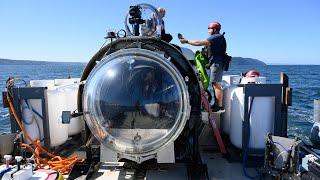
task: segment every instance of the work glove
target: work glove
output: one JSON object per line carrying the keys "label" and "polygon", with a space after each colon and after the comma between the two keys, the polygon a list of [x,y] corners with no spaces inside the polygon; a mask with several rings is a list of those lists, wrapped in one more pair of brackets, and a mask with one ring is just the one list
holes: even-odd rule
{"label": "work glove", "polygon": [[188,40],[183,38],[184,39],[179,39],[182,44],[188,43]]}
{"label": "work glove", "polygon": [[188,42],[188,40],[183,37],[182,34],[178,33],[178,38],[182,44],[184,44]]}
{"label": "work glove", "polygon": [[184,38],[182,34],[178,33],[178,39],[184,39]]}

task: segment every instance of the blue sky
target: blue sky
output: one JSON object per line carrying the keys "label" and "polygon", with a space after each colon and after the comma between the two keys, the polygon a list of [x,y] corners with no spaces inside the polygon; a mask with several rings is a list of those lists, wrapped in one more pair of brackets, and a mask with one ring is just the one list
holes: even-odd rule
{"label": "blue sky", "polygon": [[[162,0],[158,1],[103,1],[93,0],[89,1],[61,0],[50,1],[46,0],[6,0],[0,0],[0,58],[37,60],[58,61],[74,61],[87,62],[104,42],[105,30],[110,29],[123,29],[123,21],[129,5],[140,3],[149,3],[157,7],[164,7],[168,11],[165,18],[167,32],[171,33],[174,37],[173,43],[178,43],[176,35],[180,31],[187,39],[203,39],[207,37],[207,24],[213,21],[220,21],[222,25],[222,31],[226,32],[226,36],[228,44],[228,52],[233,56],[238,56],[256,58],[268,63],[287,64],[320,64],[320,0],[308,0],[304,1],[298,0],[244,0],[240,1],[234,0],[223,0],[215,1],[211,0],[183,1]],[[194,50],[199,49],[192,46]]]}

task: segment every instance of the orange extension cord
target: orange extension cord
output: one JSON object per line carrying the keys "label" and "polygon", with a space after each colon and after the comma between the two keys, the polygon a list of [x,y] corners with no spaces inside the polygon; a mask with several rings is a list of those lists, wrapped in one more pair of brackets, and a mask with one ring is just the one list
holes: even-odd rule
{"label": "orange extension cord", "polygon": [[[35,157],[35,162],[37,166],[37,168],[48,168],[59,172],[63,174],[68,174],[72,168],[74,164],[78,161],[81,161],[77,157],[63,158],[59,156],[55,155],[42,146],[39,140],[33,140],[22,124],[21,121],[17,115],[10,97],[8,92],[7,96],[7,100],[9,104],[10,108],[11,111],[16,121],[20,128],[23,132],[27,139],[31,141],[35,148],[34,148],[27,144],[21,144],[21,147],[30,151]],[[50,159],[48,161],[46,158],[42,158],[40,155],[41,152],[45,153]]]}

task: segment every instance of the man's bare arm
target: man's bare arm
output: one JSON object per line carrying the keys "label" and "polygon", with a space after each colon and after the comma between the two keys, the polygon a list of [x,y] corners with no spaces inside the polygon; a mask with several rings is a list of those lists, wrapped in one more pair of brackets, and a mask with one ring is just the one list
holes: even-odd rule
{"label": "man's bare arm", "polygon": [[188,40],[187,43],[194,46],[209,46],[210,44],[211,43],[207,40]]}

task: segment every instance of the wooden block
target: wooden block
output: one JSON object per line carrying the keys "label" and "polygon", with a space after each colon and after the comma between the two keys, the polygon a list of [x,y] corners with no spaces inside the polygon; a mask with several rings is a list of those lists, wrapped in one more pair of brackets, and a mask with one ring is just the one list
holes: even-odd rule
{"label": "wooden block", "polygon": [[8,108],[9,106],[9,102],[7,100],[7,92],[2,92],[3,108]]}
{"label": "wooden block", "polygon": [[286,90],[285,104],[288,106],[292,106],[292,88],[287,87]]}

